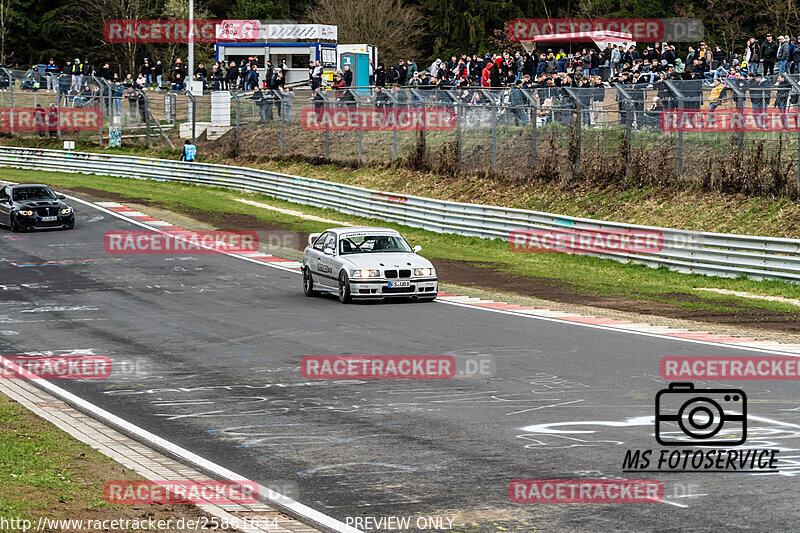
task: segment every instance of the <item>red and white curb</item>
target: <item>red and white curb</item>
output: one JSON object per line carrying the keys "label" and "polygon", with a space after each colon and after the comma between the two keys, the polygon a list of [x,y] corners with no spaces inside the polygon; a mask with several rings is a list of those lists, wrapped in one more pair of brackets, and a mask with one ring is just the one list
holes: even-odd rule
{"label": "red and white curb", "polygon": [[[122,204],[115,202],[96,202],[95,205],[105,208],[118,214],[144,224],[162,232],[179,233],[181,238],[189,238],[197,233],[160,220],[135,210]],[[229,254],[266,263],[280,263],[283,268],[292,270],[301,271],[302,266],[299,262],[254,251],[236,251]]]}
{"label": "red and white curb", "polygon": [[[800,356],[800,344],[787,344],[774,341],[764,341],[749,337],[742,337],[654,325],[647,323],[557,311],[539,307],[527,306],[439,292],[437,301],[442,303],[543,320],[571,323],[577,325],[634,334],[670,338],[683,341],[703,344],[722,345],[733,348],[777,353]],[[84,204],[98,206],[114,213],[123,218],[128,218],[156,231],[165,232],[184,232],[190,236],[193,232],[154,218],[117,202],[100,202]],[[300,272],[302,265],[298,262],[257,252],[222,252],[228,255],[266,264],[284,270]]]}

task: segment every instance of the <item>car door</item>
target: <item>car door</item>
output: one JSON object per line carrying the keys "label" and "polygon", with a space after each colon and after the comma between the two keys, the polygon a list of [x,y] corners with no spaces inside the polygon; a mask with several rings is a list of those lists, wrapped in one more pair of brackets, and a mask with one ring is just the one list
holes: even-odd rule
{"label": "car door", "polygon": [[318,284],[317,267],[319,256],[322,252],[322,244],[324,243],[327,233],[322,233],[311,243],[304,253],[304,266],[307,267],[315,284]]}
{"label": "car door", "polygon": [[330,288],[338,287],[337,277],[338,273],[336,266],[336,234],[332,232],[328,232],[318,253],[316,271],[321,284]]}
{"label": "car door", "polygon": [[10,189],[7,187],[3,187],[5,188],[0,189],[0,224],[6,225],[10,225],[10,213],[12,209],[11,199],[10,194]]}

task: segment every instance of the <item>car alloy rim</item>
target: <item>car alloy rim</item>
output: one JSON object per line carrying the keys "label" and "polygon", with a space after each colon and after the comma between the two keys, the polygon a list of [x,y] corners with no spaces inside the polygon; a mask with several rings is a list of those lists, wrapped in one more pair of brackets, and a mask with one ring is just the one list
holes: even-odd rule
{"label": "car alloy rim", "polygon": [[304,283],[306,291],[309,291],[311,287],[311,280],[309,274],[307,270],[304,270],[303,276],[304,280]]}
{"label": "car alloy rim", "polygon": [[339,293],[340,299],[344,299],[346,295],[346,289],[345,276],[341,275],[339,279]]}

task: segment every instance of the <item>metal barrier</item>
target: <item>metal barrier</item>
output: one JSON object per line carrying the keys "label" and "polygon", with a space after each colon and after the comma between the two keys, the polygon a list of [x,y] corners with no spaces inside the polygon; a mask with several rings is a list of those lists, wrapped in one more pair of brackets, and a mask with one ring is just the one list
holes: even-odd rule
{"label": "metal barrier", "polygon": [[254,192],[301,204],[334,209],[343,213],[389,221],[438,232],[508,240],[512,230],[577,230],[624,233],[640,230],[660,233],[660,249],[654,253],[620,253],[609,251],[590,255],[666,268],[682,272],[731,277],[746,276],[755,279],[774,279],[800,281],[800,240],[681,230],[594,220],[526,210],[448,201],[383,192],[331,182],[241,167],[105,154],[7,147],[0,147],[0,166],[49,171],[70,172],[182,182]]}

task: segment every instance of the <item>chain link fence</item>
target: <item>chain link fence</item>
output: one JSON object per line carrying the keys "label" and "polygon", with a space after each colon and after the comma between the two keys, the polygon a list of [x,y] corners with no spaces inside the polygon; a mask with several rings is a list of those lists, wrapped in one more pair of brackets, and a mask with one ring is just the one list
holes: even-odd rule
{"label": "chain link fence", "polygon": [[[567,182],[577,178],[614,182],[624,179],[641,186],[693,181],[741,192],[796,195],[800,176],[800,127],[772,128],[770,120],[747,131],[719,131],[707,127],[689,131],[665,128],[665,116],[678,109],[718,113],[734,111],[758,115],[800,113],[800,86],[797,75],[740,81],[712,71],[700,80],[669,80],[655,74],[645,83],[580,84],[575,87],[548,82],[547,86],[524,89],[505,88],[459,87],[443,90],[432,87],[363,87],[310,89],[307,85],[279,90],[217,91],[194,96],[185,92],[145,91],[91,76],[76,80],[71,75],[52,78],[36,73],[0,69],[0,107],[12,109],[27,107],[100,107],[104,124],[94,132],[48,131],[60,138],[111,145],[175,146],[187,138],[200,142],[202,150],[224,147],[232,154],[274,157],[297,157],[358,165],[388,165],[399,161],[418,169],[430,169],[449,174],[487,172],[523,180],[532,176]],[[446,113],[451,119],[446,127],[429,128],[424,120],[416,125],[371,128],[357,122],[344,127],[334,124],[309,126],[310,116],[383,112],[400,109],[416,115]],[[41,136],[43,132],[13,131],[13,121],[3,124],[4,133]]]}

